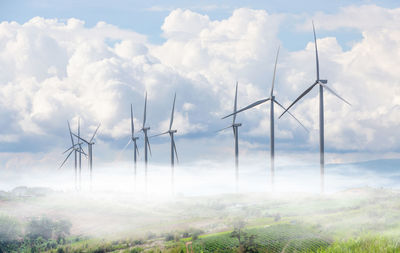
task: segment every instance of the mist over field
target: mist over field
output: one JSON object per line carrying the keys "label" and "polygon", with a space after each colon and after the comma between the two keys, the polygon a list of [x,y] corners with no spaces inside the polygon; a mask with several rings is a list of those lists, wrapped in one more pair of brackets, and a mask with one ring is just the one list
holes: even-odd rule
{"label": "mist over field", "polygon": [[[353,188],[365,187],[398,189],[400,180],[400,159],[387,159],[353,163],[327,164],[326,169],[326,192],[331,193]],[[176,194],[182,196],[201,196],[235,192],[234,166],[231,161],[215,162],[205,160],[200,162],[178,164],[175,169]],[[97,192],[116,192],[131,193],[138,196],[144,195],[144,165],[139,162],[137,167],[136,188],[133,164],[128,161],[123,162],[109,163],[96,165],[93,171],[93,180],[92,191]],[[5,170],[0,171],[0,176],[5,179],[0,184],[0,190],[10,190],[18,186],[41,187],[47,187],[59,191],[75,191],[75,180],[73,164],[69,162],[64,168],[45,168],[33,170],[19,170],[15,171]],[[275,192],[298,192],[319,193],[319,166],[307,160],[291,160],[277,159]],[[270,180],[270,173],[266,159],[254,157],[240,162],[239,178],[240,192],[244,193],[261,192],[267,192],[271,191]],[[171,196],[171,169],[168,165],[157,163],[149,163],[148,172],[149,195]],[[90,191],[89,171],[83,162],[81,187],[84,192]]]}
{"label": "mist over field", "polygon": [[[169,0],[159,3],[138,0],[88,1],[29,0],[25,1],[1,1],[0,10],[0,252],[25,253],[43,252],[52,253],[141,253],[199,253],[314,252],[321,253],[364,252],[400,252],[400,71],[400,8],[396,0],[302,1],[273,1],[205,0],[200,2]],[[77,170],[77,154],[82,154],[82,171]]]}

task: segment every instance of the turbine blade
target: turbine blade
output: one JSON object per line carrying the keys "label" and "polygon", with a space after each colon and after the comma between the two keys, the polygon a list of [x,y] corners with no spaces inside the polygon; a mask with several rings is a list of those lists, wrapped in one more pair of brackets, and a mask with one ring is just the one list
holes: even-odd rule
{"label": "turbine blade", "polygon": [[176,158],[178,163],[179,163],[179,161],[176,145],[174,139],[175,138],[172,138],[173,146]]}
{"label": "turbine blade", "polygon": [[171,115],[170,124],[169,126],[169,130],[171,130],[174,118],[174,111],[176,98],[176,94],[175,92],[174,98],[172,110]]}
{"label": "turbine blade", "polygon": [[142,129],[145,128],[146,118],[147,103],[147,91],[145,94],[145,99],[144,112],[143,125]]}
{"label": "turbine blade", "polygon": [[78,136],[80,136],[80,116],[78,119]]}
{"label": "turbine blade", "polygon": [[151,157],[152,155],[151,149],[150,145],[149,140],[147,140],[147,144],[149,149],[150,155]]}
{"label": "turbine blade", "polygon": [[216,131],[217,132],[219,132],[227,129],[232,127],[232,125],[227,127],[226,127]]}
{"label": "turbine blade", "polygon": [[[238,82],[236,82],[236,89],[235,93],[234,108],[233,113],[236,113],[237,109],[237,98],[238,86]],[[234,114],[233,117],[232,125],[236,124],[235,123],[236,118],[236,114]]]}
{"label": "turbine blade", "polygon": [[131,138],[128,142],[123,148],[117,155],[115,161],[119,161],[121,157],[123,152],[125,151],[128,146],[132,141],[132,140]]}
{"label": "turbine blade", "polygon": [[59,169],[63,166],[74,151],[75,150],[71,150],[71,151],[65,159],[59,168]]}
{"label": "turbine blade", "polygon": [[71,130],[69,121],[67,121],[68,125],[69,132],[70,134],[72,145],[74,145],[74,139],[73,141],[72,131]]}
{"label": "turbine blade", "polygon": [[272,83],[270,96],[272,97],[273,96],[274,86],[275,79],[276,73],[276,68],[279,54],[280,48],[280,47],[279,45],[276,56],[274,69]]}
{"label": "turbine blade", "polygon": [[224,119],[235,114],[242,112],[256,106],[268,101],[269,100],[271,99],[269,98],[265,99],[263,99],[255,102],[241,109],[234,113],[228,115],[222,118],[223,119]]}
{"label": "turbine blade", "polygon": [[151,138],[162,135],[169,133],[169,131],[167,131],[165,132],[148,137]]}
{"label": "turbine blade", "polygon": [[79,153],[84,155],[87,156],[85,152],[84,153],[82,148],[81,150],[76,149],[77,153],[78,151]]}
{"label": "turbine blade", "polygon": [[63,152],[61,153],[64,154],[70,150],[74,148],[74,146],[72,146]]}
{"label": "turbine blade", "polygon": [[314,37],[315,46],[316,62],[316,68],[317,76],[317,80],[319,80],[319,62],[318,53],[317,44],[316,35],[314,23],[312,20],[313,31]]}
{"label": "turbine blade", "polygon": [[100,124],[99,124],[94,133],[91,139],[90,138],[90,143],[91,143],[95,136],[100,126]]}
{"label": "turbine blade", "polygon": [[64,154],[70,150],[72,149],[76,149],[74,148],[82,143],[77,143],[75,144],[63,152],[62,154]]}
{"label": "turbine blade", "polygon": [[80,148],[80,153],[84,154],[86,157],[87,155],[81,147]]}
{"label": "turbine blade", "polygon": [[293,102],[292,103],[279,117],[280,119],[293,105],[303,97],[312,90],[317,83],[316,81],[314,84],[313,84],[307,89]]}
{"label": "turbine blade", "polygon": [[[309,131],[296,117],[289,111],[288,110],[288,114],[292,116],[308,133]],[[287,109],[276,100],[273,101],[284,110],[285,110]]]}
{"label": "turbine blade", "polygon": [[77,135],[73,133],[72,134],[80,140],[86,143],[87,144],[89,144],[89,142]]}
{"label": "turbine blade", "polygon": [[136,142],[135,140],[134,145],[135,149],[137,153],[137,155],[139,155],[139,151],[138,147],[136,143]]}
{"label": "turbine blade", "polygon": [[331,93],[346,103],[351,106],[351,104],[343,98],[340,96],[332,89],[328,86],[320,82],[319,83],[320,85],[326,89]]}
{"label": "turbine blade", "polygon": [[132,103],[131,106],[131,137],[134,138],[134,125],[133,116],[133,112]]}

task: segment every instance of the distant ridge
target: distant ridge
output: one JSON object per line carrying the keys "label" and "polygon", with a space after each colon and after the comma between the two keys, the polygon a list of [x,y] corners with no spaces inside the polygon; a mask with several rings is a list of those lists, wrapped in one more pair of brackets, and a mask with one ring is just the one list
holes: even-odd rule
{"label": "distant ridge", "polygon": [[330,168],[349,167],[353,167],[366,170],[385,174],[389,173],[398,172],[400,173],[400,159],[379,159],[375,160],[371,160],[367,161],[350,163],[336,164],[328,164],[327,167]]}

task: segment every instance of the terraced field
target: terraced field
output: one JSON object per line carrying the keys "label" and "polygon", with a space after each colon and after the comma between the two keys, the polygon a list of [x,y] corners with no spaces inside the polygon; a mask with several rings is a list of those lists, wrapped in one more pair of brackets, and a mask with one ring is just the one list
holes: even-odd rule
{"label": "terraced field", "polygon": [[[276,225],[258,228],[253,228],[245,230],[248,236],[254,235],[257,250],[264,252],[296,252],[309,250],[314,251],[328,247],[332,241],[327,237],[323,236],[316,230],[297,225],[285,224]],[[240,246],[237,238],[233,238],[230,233],[225,233],[220,235],[203,237],[195,241],[193,248],[194,248],[195,252],[218,252],[229,251]]]}

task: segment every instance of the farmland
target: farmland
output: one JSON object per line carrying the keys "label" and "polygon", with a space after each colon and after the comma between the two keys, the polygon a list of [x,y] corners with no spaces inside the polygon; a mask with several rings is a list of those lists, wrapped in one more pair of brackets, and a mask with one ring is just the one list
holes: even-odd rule
{"label": "farmland", "polygon": [[[84,193],[79,194],[26,188],[21,195],[21,190],[1,193],[0,216],[2,225],[0,231],[1,246],[8,242],[11,251],[32,252],[32,247],[41,252],[125,252],[153,251],[174,252],[186,251],[186,243],[191,241],[194,252],[236,252],[246,248],[248,252],[314,252],[341,252],[345,248],[361,249],[374,248],[382,249],[382,252],[397,252],[399,248],[398,240],[400,233],[400,193],[392,190],[366,188],[349,190],[327,195],[303,194],[277,194],[263,193],[190,197],[179,197],[168,199],[137,199],[128,194]],[[236,230],[235,224],[239,222],[243,223],[241,242],[233,234]]]}

